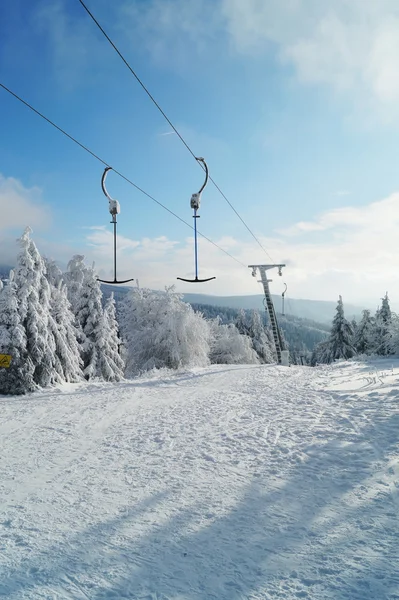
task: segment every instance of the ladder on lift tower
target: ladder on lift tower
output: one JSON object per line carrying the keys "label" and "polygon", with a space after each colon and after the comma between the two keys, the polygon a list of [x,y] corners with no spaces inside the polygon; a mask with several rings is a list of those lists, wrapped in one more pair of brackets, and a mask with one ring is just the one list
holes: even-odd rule
{"label": "ladder on lift tower", "polygon": [[282,356],[281,352],[284,350],[284,346],[279,327],[270,291],[269,283],[271,280],[267,279],[266,271],[273,268],[278,268],[280,276],[282,273],[282,268],[286,266],[283,264],[274,264],[272,265],[249,265],[249,268],[252,268],[252,275],[256,277],[257,269],[259,269],[261,280],[264,290],[266,306],[270,321],[277,357],[278,364],[282,364]]}

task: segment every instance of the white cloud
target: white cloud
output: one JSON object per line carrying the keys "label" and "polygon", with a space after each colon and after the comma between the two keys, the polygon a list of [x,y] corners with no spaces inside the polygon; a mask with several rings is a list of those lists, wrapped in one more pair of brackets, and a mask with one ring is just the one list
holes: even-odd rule
{"label": "white cloud", "polygon": [[291,236],[298,235],[315,231],[322,231],[333,230],[340,226],[342,232],[351,229],[357,229],[366,228],[370,234],[371,232],[383,235],[386,231],[392,228],[396,231],[399,227],[399,193],[396,193],[383,200],[371,203],[366,207],[354,207],[348,206],[330,210],[318,216],[314,221],[306,222],[300,222],[288,228],[279,230],[279,233],[286,236]]}
{"label": "white cloud", "polygon": [[327,3],[316,0],[287,0],[278,3],[273,0],[222,0],[224,13],[235,50],[242,53],[257,54],[274,49],[281,62],[292,66],[299,80],[305,83],[326,84],[338,92],[354,92],[365,101],[366,97],[372,105],[392,111],[399,97],[399,71],[397,67],[397,56],[399,52],[399,4],[394,0],[333,0]]}
{"label": "white cloud", "polygon": [[209,48],[214,46],[220,36],[220,27],[221,15],[218,4],[204,0],[198,0],[191,2],[184,0],[149,0],[145,2],[125,2],[120,9],[119,29],[125,34],[127,41],[134,41],[135,46],[148,52],[157,63],[178,69],[192,65],[192,59],[195,54],[203,54],[209,51]]}
{"label": "white cloud", "polygon": [[68,3],[64,0],[42,0],[35,8],[33,15],[32,26],[50,45],[51,50],[50,54],[54,68],[54,74],[58,82],[63,88],[72,89],[83,82],[89,80],[98,75],[105,60],[109,55],[105,43],[100,43],[93,23],[81,7],[77,7],[79,18],[74,17],[68,7]]}
{"label": "white cloud", "polygon": [[9,266],[14,264],[18,249],[15,241],[17,236],[21,235],[27,224],[36,230],[44,230],[51,224],[52,218],[50,208],[41,202],[41,191],[38,187],[27,188],[17,179],[10,177],[6,178],[0,173],[0,265],[5,265]]}
{"label": "white cloud", "polygon": [[40,189],[36,187],[30,188],[25,188],[21,182],[11,177],[7,178],[0,174],[0,212],[1,216],[0,223],[0,231],[4,232],[10,229],[23,228],[27,225],[34,227],[44,228],[48,226],[51,220],[51,216],[48,207],[41,202],[41,193]]}
{"label": "white cloud", "polygon": [[[293,224],[288,231],[281,232],[273,238],[259,238],[274,261],[286,263],[283,277],[278,277],[277,272],[271,272],[273,292],[279,294],[283,289],[283,281],[288,283],[288,297],[334,300],[341,294],[346,302],[361,302],[366,299],[378,304],[380,297],[388,290],[392,298],[399,298],[399,280],[395,277],[399,269],[399,254],[397,247],[399,224],[399,192],[383,200],[360,207],[346,207],[326,212],[312,221]],[[214,241],[238,259],[246,267],[241,266],[204,240],[200,239],[199,253],[200,277],[216,276],[216,280],[196,287],[176,281],[176,277],[193,277],[193,241],[190,237],[180,244],[164,237],[153,240],[149,239],[125,244],[126,250],[120,252],[118,259],[118,275],[122,278],[133,277],[139,279],[142,286],[163,290],[165,285],[176,284],[178,290],[217,295],[252,294],[261,293],[261,287],[252,277],[245,265],[269,262],[256,244],[228,237]],[[100,248],[89,248],[90,260],[94,259],[103,278],[108,278],[112,272],[112,247],[108,238],[106,253]]]}
{"label": "white cloud", "polygon": [[378,112],[379,117],[388,120],[399,115],[396,105],[399,98],[399,70],[396,65],[399,52],[399,3],[395,0],[333,0],[326,2],[319,0],[224,0],[188,2],[184,0],[149,0],[141,3],[125,2],[120,11],[120,28],[128,39],[133,39],[158,62],[173,69],[190,66],[195,69],[199,66],[198,56],[224,56],[230,49],[234,52],[251,57],[274,54],[282,65],[293,70],[296,77],[301,83],[326,85],[336,92],[350,94],[356,107],[361,106]]}
{"label": "white cloud", "polygon": [[[306,222],[295,223],[271,238],[259,238],[274,261],[287,263],[283,278],[271,271],[272,292],[279,294],[283,289],[283,282],[288,282],[288,297],[334,300],[341,293],[346,302],[360,302],[367,299],[377,304],[387,289],[392,299],[399,298],[399,278],[395,277],[399,270],[398,234],[399,226],[399,192],[386,198],[361,207],[348,206],[327,211]],[[194,271],[193,238],[188,237],[180,243],[163,236],[155,238],[132,239],[122,235],[118,239],[118,277],[139,279],[141,286],[159,289],[174,283],[179,291],[218,295],[255,294],[263,291],[245,265],[263,263],[269,260],[255,243],[227,236],[214,241],[239,260],[243,267],[203,239],[199,238],[199,252],[200,278],[216,276],[216,280],[200,286],[194,286],[177,281],[176,277],[193,277]],[[85,253],[87,263],[94,261],[102,279],[113,279],[113,233],[103,227],[92,227],[86,230],[84,241],[75,247],[63,245],[36,236],[38,225],[51,222],[47,208],[40,204],[40,190],[28,190],[19,182],[11,178],[0,177],[1,238],[0,253],[2,264],[13,264],[17,250],[15,239],[27,223],[34,226],[33,238],[42,254],[55,258],[65,265],[74,253]]]}

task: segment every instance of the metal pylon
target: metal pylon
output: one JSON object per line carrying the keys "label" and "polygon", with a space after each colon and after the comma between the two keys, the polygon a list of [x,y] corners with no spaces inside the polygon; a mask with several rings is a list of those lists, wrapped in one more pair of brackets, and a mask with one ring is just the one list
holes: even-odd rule
{"label": "metal pylon", "polygon": [[252,275],[256,278],[257,270],[259,269],[261,280],[264,290],[266,306],[271,325],[273,336],[277,357],[278,364],[281,364],[281,351],[284,350],[280,331],[269,287],[269,281],[266,274],[267,270],[274,268],[278,268],[280,276],[282,273],[282,269],[286,264],[270,264],[268,265],[249,265],[249,268],[252,268]]}

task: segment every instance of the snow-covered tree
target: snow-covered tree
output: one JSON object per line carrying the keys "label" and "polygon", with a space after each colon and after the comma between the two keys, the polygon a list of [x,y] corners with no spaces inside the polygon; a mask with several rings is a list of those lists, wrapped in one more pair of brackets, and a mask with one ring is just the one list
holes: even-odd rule
{"label": "snow-covered tree", "polygon": [[18,241],[21,249],[17,259],[14,279],[21,323],[25,331],[27,342],[27,351],[34,366],[34,382],[41,387],[45,387],[57,380],[57,375],[54,370],[56,359],[54,353],[55,349],[52,338],[49,334],[50,288],[46,276],[45,264],[30,236],[31,230],[28,226]]}
{"label": "snow-covered tree", "polygon": [[354,335],[353,344],[357,353],[360,354],[367,354],[371,353],[373,345],[374,324],[369,310],[365,309],[362,313],[362,317],[360,321],[357,325]]}
{"label": "snow-covered tree", "polygon": [[120,381],[124,376],[125,364],[119,351],[120,347],[119,328],[116,316],[116,306],[113,294],[112,292],[105,304],[104,310],[105,332],[104,338],[105,342],[104,352],[107,361],[107,365],[111,370],[107,379],[114,381]]}
{"label": "snow-covered tree", "polygon": [[271,363],[275,360],[273,351],[274,349],[274,342],[271,343],[270,337],[267,332],[262,322],[260,314],[258,310],[252,310],[248,328],[248,334],[251,338],[253,347],[259,358],[262,363]]}
{"label": "snow-covered tree", "polygon": [[56,360],[57,360],[57,371],[63,381],[72,382],[76,382],[82,379],[83,375],[82,370],[83,363],[80,354],[80,349],[78,341],[78,331],[75,325],[75,319],[67,295],[67,290],[65,285],[61,279],[57,286],[51,286],[50,316],[49,323],[49,330],[54,339]]}
{"label": "snow-covered tree", "polygon": [[332,361],[339,359],[348,359],[354,356],[356,353],[353,343],[353,331],[351,323],[345,319],[343,302],[341,295],[339,297],[336,310],[336,314],[334,318],[329,339],[327,340],[328,350],[326,356],[330,355]]}
{"label": "snow-covered tree", "polygon": [[112,371],[113,364],[108,352],[108,343],[104,312],[102,305],[102,294],[99,282],[97,278],[93,267],[90,268],[84,267],[76,272],[83,272],[83,280],[72,297],[74,303],[76,320],[80,330],[80,343],[81,355],[83,362],[83,372],[86,379],[99,378],[103,378],[108,381],[118,380],[118,375]]}
{"label": "snow-covered tree", "polygon": [[244,309],[240,309],[234,323],[236,327],[241,335],[249,335],[250,328],[249,325],[246,314]]}
{"label": "snow-covered tree", "polygon": [[380,355],[385,356],[390,353],[389,347],[390,345],[390,327],[392,316],[389,303],[388,292],[382,299],[381,307],[377,310],[374,323],[373,346],[374,352]]}
{"label": "snow-covered tree", "polygon": [[133,289],[121,304],[120,317],[120,328],[127,352],[127,365],[126,372],[130,377],[148,369],[165,367],[174,369],[185,366],[204,366],[209,364],[209,354],[210,330],[209,325],[200,313],[195,313],[190,305],[182,301],[182,296],[174,292],[172,288],[162,292],[156,292],[146,289]]}
{"label": "snow-covered tree", "polygon": [[0,394],[23,394],[34,391],[37,387],[33,379],[34,367],[33,363],[28,355],[26,334],[20,318],[16,293],[16,286],[14,280],[14,272],[11,270],[7,286],[3,289],[3,285],[0,281],[0,354],[11,355],[11,363],[9,368],[0,368]]}
{"label": "snow-covered tree", "polygon": [[67,288],[63,281],[63,275],[61,269],[56,265],[55,261],[44,258],[46,269],[46,277],[49,283],[50,289],[50,297],[49,334],[52,338],[52,345],[54,349],[55,360],[54,367],[56,374],[54,378],[54,382],[76,382],[82,379],[82,362],[78,340],[78,330],[75,325],[75,318],[69,301],[67,295]]}
{"label": "snow-covered tree", "polygon": [[330,364],[333,360],[331,350],[330,341],[326,340],[316,345],[311,355],[310,362],[310,366],[315,366],[318,364]]}
{"label": "snow-covered tree", "polygon": [[398,355],[399,353],[399,317],[396,313],[392,313],[390,322],[388,327],[387,342],[387,349],[389,354],[393,354]]}
{"label": "snow-covered tree", "polygon": [[240,334],[236,326],[232,323],[223,325],[219,316],[209,322],[211,330],[211,344],[210,359],[212,364],[253,364],[259,362],[258,356],[252,346],[252,341],[250,337],[245,335]]}
{"label": "snow-covered tree", "polygon": [[77,311],[77,304],[79,300],[84,278],[85,272],[87,268],[84,262],[84,255],[74,255],[67,265],[67,271],[62,275],[67,287],[68,299],[71,304],[72,310],[75,315]]}

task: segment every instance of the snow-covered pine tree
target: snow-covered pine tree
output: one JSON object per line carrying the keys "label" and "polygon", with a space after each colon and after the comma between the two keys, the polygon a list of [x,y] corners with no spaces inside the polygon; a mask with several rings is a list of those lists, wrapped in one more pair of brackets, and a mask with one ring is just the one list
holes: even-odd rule
{"label": "snow-covered pine tree", "polygon": [[374,324],[369,310],[365,309],[362,313],[362,317],[358,324],[354,333],[354,337],[353,344],[357,353],[360,354],[370,354],[372,350],[373,344],[373,340]]}
{"label": "snow-covered pine tree", "polygon": [[252,310],[249,322],[248,330],[248,334],[252,341],[253,348],[257,354],[261,363],[270,363],[274,362],[274,354],[273,352],[274,342],[271,346],[270,338],[262,322],[260,314],[258,310]]}
{"label": "snow-covered pine tree", "polygon": [[21,323],[25,330],[27,342],[27,351],[34,366],[34,382],[41,387],[46,387],[58,379],[54,366],[56,362],[54,344],[48,328],[50,304],[50,291],[49,284],[45,276],[46,272],[44,262],[30,236],[31,230],[28,226],[18,241],[21,249],[17,259],[14,279]]}
{"label": "snow-covered pine tree", "polygon": [[157,292],[146,289],[132,289],[121,304],[120,311],[120,329],[127,353],[127,361],[126,372],[130,377],[148,369],[165,367],[175,369],[186,366],[206,366],[209,362],[209,354],[210,330],[209,325],[200,312],[196,314],[190,305],[182,301],[182,295],[176,294],[172,288],[162,292]]}
{"label": "snow-covered pine tree", "polygon": [[210,358],[212,364],[255,364],[259,362],[258,356],[252,346],[252,341],[250,337],[245,335],[240,334],[236,326],[233,323],[222,325],[220,317],[218,317],[209,321],[211,331]]}
{"label": "snow-covered pine tree", "polygon": [[124,376],[125,365],[119,350],[120,348],[119,329],[116,317],[116,306],[113,293],[112,291],[105,304],[104,310],[105,332],[105,344],[104,351],[107,367],[110,371],[108,379],[110,381],[120,381]]}
{"label": "snow-covered pine tree", "polygon": [[389,302],[388,293],[386,293],[382,300],[381,308],[377,309],[374,324],[373,347],[374,352],[382,356],[387,356],[390,352],[389,348],[390,346],[390,333],[389,333],[392,316]]}
{"label": "snow-covered pine tree", "polygon": [[16,294],[16,288],[14,280],[14,272],[10,271],[8,283],[3,289],[3,285],[0,281],[0,353],[3,354],[11,355],[11,363],[9,368],[0,368],[0,394],[13,394],[11,395],[23,394],[34,391],[37,387],[33,378],[34,366],[27,352],[27,343],[25,331],[22,325],[18,309],[18,302]]}
{"label": "snow-covered pine tree", "polygon": [[76,315],[77,311],[77,306],[80,296],[80,292],[83,284],[84,276],[87,267],[84,262],[84,255],[74,255],[67,265],[67,270],[63,275],[64,283],[65,281],[67,287],[68,299],[71,305],[73,313]]}
{"label": "snow-covered pine tree", "polygon": [[314,349],[311,355],[310,362],[310,366],[315,366],[318,364],[330,364],[333,360],[331,352],[330,340],[326,340],[317,344]]}
{"label": "snow-covered pine tree", "polygon": [[244,309],[241,308],[239,311],[237,316],[234,322],[235,325],[241,335],[250,335],[250,329],[246,314]]}
{"label": "snow-covered pine tree", "polygon": [[352,329],[353,329],[353,333],[355,336],[358,326],[358,324],[355,317],[353,317],[351,321]]}
{"label": "snow-covered pine tree", "polygon": [[61,271],[54,261],[45,258],[46,274],[50,287],[50,301],[49,334],[53,336],[55,351],[55,355],[56,359],[55,368],[61,381],[74,382],[80,381],[83,377],[82,368],[82,362],[78,340],[78,330],[75,324],[75,317],[72,311],[70,303],[67,296],[67,288],[63,280],[63,275]]}
{"label": "snow-covered pine tree", "polygon": [[82,340],[80,344],[81,354],[83,362],[83,372],[86,379],[99,378],[109,381],[118,380],[118,374],[113,371],[113,362],[109,355],[108,343],[104,312],[102,305],[102,294],[99,282],[94,271],[94,267],[89,268],[80,266],[77,272],[83,272],[83,280],[72,297],[74,303],[76,320],[81,330]]}
{"label": "snow-covered pine tree", "polygon": [[334,318],[329,339],[327,341],[328,350],[326,356],[330,355],[332,361],[339,359],[348,359],[354,356],[356,353],[353,343],[353,331],[351,323],[345,319],[343,302],[341,295],[339,297],[336,310],[336,314]]}

